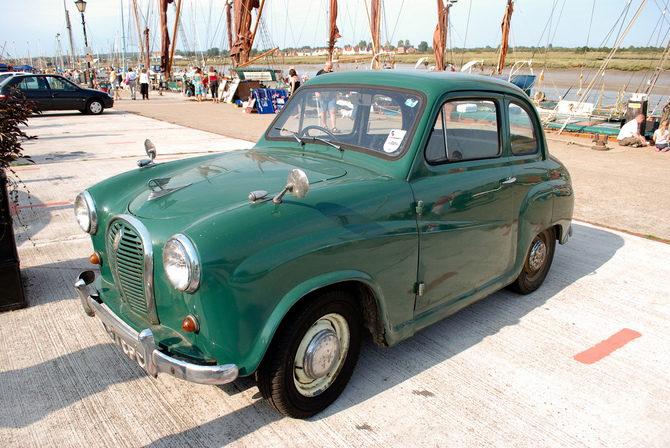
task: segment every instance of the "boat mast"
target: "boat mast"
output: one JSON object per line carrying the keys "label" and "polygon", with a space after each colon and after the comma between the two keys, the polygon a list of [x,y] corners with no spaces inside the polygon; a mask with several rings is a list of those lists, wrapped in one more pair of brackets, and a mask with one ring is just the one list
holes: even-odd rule
{"label": "boat mast", "polygon": [[122,28],[122,32],[123,54],[123,73],[127,72],[126,46],[125,27],[124,23],[123,6],[123,0],[120,1],[121,5],[121,12]]}
{"label": "boat mast", "polygon": [[508,42],[510,26],[511,22],[511,18],[513,11],[513,0],[508,0],[505,15],[503,21],[501,25],[502,31],[502,39],[499,56],[497,68],[496,67],[497,74],[501,74],[505,64],[505,60],[508,49]]}
{"label": "boat mast", "polygon": [[[377,56],[380,52],[380,21],[381,5],[380,0],[371,0],[370,7],[370,12],[368,15],[369,27],[370,27],[373,50],[373,58],[372,69],[379,69],[379,63]],[[367,5],[367,1],[365,1],[366,5],[366,13],[368,12]]]}
{"label": "boat mast", "polygon": [[68,9],[67,11],[65,0],[63,0],[66,22],[66,26],[68,31],[68,35],[69,39],[71,52],[70,55],[70,64],[74,69],[73,59],[75,54],[74,47],[73,38],[70,19]]}
{"label": "boat mast", "polygon": [[181,1],[183,0],[178,0],[177,3],[175,21],[173,33],[172,42],[167,68],[165,75],[166,79],[170,77],[174,58],[174,54],[177,37],[178,26],[180,18],[181,6]]}
{"label": "boat mast", "polygon": [[260,21],[264,6],[265,2],[265,0],[261,0],[257,17],[257,19],[251,38],[249,46],[250,51],[253,47],[257,31]]}
{"label": "boat mast", "polygon": [[137,6],[136,0],[133,0],[134,13],[135,15],[138,33],[139,39],[140,53],[141,57],[140,61],[143,61],[145,59],[144,54],[144,46],[142,37],[142,33],[139,20],[139,16]]}
{"label": "boat mast", "polygon": [[446,47],[448,23],[448,16],[449,8],[453,5],[451,1],[447,0],[447,6],[445,7],[443,0],[437,0],[438,19],[436,28],[433,37],[433,46],[436,63],[435,69],[442,72],[445,68],[445,63],[444,63]]}

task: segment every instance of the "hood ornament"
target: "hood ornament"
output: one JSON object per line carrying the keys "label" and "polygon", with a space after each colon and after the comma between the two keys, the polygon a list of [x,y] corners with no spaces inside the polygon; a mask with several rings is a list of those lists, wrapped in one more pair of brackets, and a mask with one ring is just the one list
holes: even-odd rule
{"label": "hood ornament", "polygon": [[152,191],[148,197],[147,201],[151,201],[165,196],[171,193],[180,190],[192,184],[190,183],[176,187],[170,188],[163,188],[170,182],[171,178],[155,178],[148,181],[147,185]]}

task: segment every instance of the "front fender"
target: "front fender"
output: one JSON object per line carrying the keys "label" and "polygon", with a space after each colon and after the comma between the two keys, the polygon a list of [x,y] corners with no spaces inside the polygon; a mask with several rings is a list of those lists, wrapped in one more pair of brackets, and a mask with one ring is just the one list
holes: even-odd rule
{"label": "front fender", "polygon": [[264,356],[272,339],[280,325],[291,309],[305,297],[314,292],[327,287],[347,282],[359,282],[369,287],[375,298],[379,313],[379,319],[388,332],[386,309],[384,302],[382,288],[371,276],[364,272],[356,270],[343,270],[327,273],[307,280],[291,289],[279,302],[263,326],[259,337],[250,349],[246,367],[249,372],[253,371],[258,367]]}

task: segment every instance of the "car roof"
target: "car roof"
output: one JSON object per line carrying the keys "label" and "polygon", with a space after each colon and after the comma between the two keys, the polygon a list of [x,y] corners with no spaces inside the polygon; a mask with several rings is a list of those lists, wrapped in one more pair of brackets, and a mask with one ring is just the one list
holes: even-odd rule
{"label": "car roof", "polygon": [[422,91],[428,94],[435,94],[439,95],[447,91],[486,90],[504,93],[512,93],[516,95],[524,92],[512,84],[489,76],[456,73],[452,72],[417,70],[393,70],[368,70],[333,72],[314,77],[307,82],[305,86],[314,86],[322,84],[370,84],[400,88],[405,88]]}

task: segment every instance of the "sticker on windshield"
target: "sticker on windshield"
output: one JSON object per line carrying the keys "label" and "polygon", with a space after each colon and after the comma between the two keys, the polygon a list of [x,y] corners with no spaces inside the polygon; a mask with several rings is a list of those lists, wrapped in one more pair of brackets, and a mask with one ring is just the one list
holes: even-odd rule
{"label": "sticker on windshield", "polygon": [[418,99],[414,99],[410,98],[405,101],[405,105],[412,108],[416,106],[418,104],[419,100]]}
{"label": "sticker on windshield", "polygon": [[405,136],[407,132],[406,130],[391,130],[384,144],[383,149],[386,153],[392,153],[398,150],[402,143]]}

